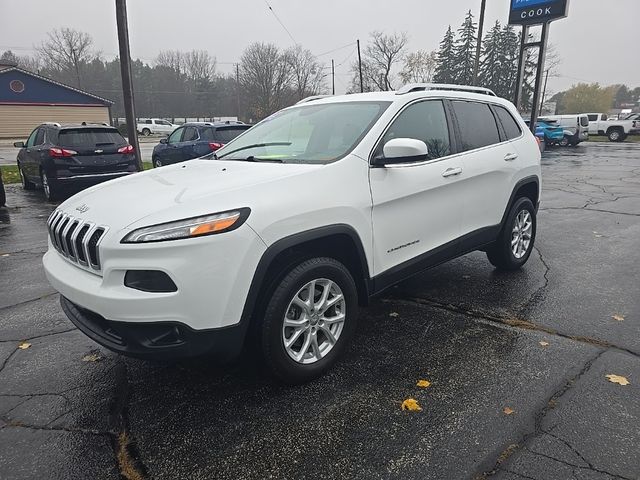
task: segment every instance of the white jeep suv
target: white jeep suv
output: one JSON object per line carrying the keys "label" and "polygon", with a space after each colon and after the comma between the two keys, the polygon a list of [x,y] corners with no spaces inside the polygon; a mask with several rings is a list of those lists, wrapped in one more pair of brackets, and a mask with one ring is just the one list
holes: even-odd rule
{"label": "white jeep suv", "polygon": [[541,180],[540,154],[536,141],[513,105],[483,88],[420,84],[407,86],[398,91],[315,98],[273,114],[210,156],[110,181],[81,192],[60,205],[48,219],[49,248],[43,259],[48,280],[61,294],[61,305],[72,322],[93,340],[116,352],[143,358],[176,357],[215,354],[224,360],[238,355],[245,343],[261,353],[268,368],[285,383],[304,382],[321,374],[335,362],[354,333],[359,305],[396,283],[433,266],[478,249],[486,251],[490,262],[499,269],[516,270],[528,260],[534,245]]}

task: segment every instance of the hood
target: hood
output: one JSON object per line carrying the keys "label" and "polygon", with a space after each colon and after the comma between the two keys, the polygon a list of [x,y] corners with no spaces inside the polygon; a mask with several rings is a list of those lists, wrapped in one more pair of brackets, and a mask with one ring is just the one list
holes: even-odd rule
{"label": "hood", "polygon": [[193,160],[186,162],[146,171],[97,185],[75,195],[63,203],[60,208],[71,215],[119,230],[136,223],[149,225],[156,223],[214,213],[241,207],[251,207],[260,201],[256,192],[264,192],[264,187],[268,185],[277,194],[279,181],[292,176],[310,174],[323,165],[288,164],[211,160]]}

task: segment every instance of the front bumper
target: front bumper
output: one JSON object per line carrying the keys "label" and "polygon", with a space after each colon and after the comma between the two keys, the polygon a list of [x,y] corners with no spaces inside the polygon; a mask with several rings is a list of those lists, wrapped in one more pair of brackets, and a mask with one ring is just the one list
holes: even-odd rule
{"label": "front bumper", "polygon": [[220,361],[228,361],[238,356],[242,348],[246,331],[246,325],[237,325],[223,328],[197,331],[179,322],[143,323],[110,321],[98,314],[78,306],[63,296],[59,299],[63,310],[72,323],[85,334],[99,344],[111,350],[124,355],[146,359],[174,359],[210,355]]}

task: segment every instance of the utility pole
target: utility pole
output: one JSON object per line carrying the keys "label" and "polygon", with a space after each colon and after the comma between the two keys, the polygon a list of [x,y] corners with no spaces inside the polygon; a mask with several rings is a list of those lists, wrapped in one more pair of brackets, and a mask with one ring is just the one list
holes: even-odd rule
{"label": "utility pole", "polygon": [[136,157],[138,171],[142,171],[143,167],[137,134],[135,110],[134,97],[131,69],[130,51],[127,18],[126,0],[115,0],[117,29],[118,35],[120,61],[124,106],[127,125],[128,143],[134,147],[134,153]]}
{"label": "utility pole", "polygon": [[486,4],[486,0],[482,0],[481,4],[481,8],[477,41],[476,49],[475,62],[473,76],[473,85],[478,85],[479,63],[480,62],[481,46],[484,25]]}
{"label": "utility pole", "polygon": [[239,65],[240,64],[236,63],[236,90],[237,110],[237,117],[239,121],[240,119],[240,91],[239,70]]}
{"label": "utility pole", "polygon": [[334,61],[332,58],[331,62],[332,74],[332,95],[335,95],[335,68]]}
{"label": "utility pole", "polygon": [[547,89],[547,85],[549,74],[550,69],[548,68],[546,71],[544,85],[541,102],[540,105],[539,115],[542,115],[542,111],[545,101],[546,93]]}
{"label": "utility pole", "polygon": [[361,57],[360,42],[358,38],[357,43],[358,60],[359,68],[360,89],[361,93],[365,92],[364,91],[363,81],[362,62]]}

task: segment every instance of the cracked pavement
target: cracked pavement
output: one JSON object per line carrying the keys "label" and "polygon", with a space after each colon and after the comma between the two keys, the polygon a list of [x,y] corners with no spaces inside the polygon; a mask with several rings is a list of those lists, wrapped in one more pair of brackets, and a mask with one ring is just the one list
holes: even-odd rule
{"label": "cracked pavement", "polygon": [[[302,387],[277,386],[248,360],[221,367],[201,359],[176,364],[147,362],[121,357],[104,350],[74,328],[59,308],[58,298],[44,278],[40,258],[46,247],[46,218],[55,205],[45,203],[40,192],[23,192],[16,186],[8,186],[8,214],[0,212],[0,291],[0,479],[62,478],[67,479],[189,479],[337,478],[598,480],[640,479],[640,145],[603,143],[546,151],[543,161],[544,186],[535,252],[522,272],[496,273],[481,252],[473,253],[401,283],[362,309],[355,339],[341,363],[325,377]],[[424,409],[417,413],[400,411],[400,403],[413,396]],[[607,381],[606,374],[624,375],[631,383],[624,387]],[[432,383],[428,389],[417,389],[416,380],[424,378]],[[32,346],[19,350],[21,340]]]}

